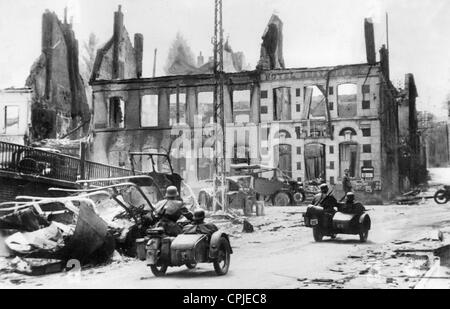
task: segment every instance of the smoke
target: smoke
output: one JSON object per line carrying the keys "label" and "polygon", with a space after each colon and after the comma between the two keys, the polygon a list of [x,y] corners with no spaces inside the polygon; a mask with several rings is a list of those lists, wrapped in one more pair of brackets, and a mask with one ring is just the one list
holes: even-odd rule
{"label": "smoke", "polygon": [[187,65],[189,66],[196,67],[196,63],[194,55],[186,40],[184,38],[180,32],[178,32],[170,48],[166,63],[164,70],[167,75],[171,75],[170,69],[175,63],[183,65]]}

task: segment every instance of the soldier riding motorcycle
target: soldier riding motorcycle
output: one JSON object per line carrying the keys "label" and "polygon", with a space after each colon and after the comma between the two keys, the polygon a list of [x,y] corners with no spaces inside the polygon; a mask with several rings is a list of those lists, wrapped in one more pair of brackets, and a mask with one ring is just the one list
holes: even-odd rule
{"label": "soldier riding motorcycle", "polygon": [[[156,207],[156,217],[159,221],[155,228],[147,231],[148,237],[148,241],[146,245],[146,256],[142,259],[147,261],[147,265],[151,267],[152,273],[156,276],[164,276],[169,266],[180,266],[185,265],[190,269],[194,268],[199,263],[213,263],[215,271],[217,275],[224,275],[228,272],[232,250],[227,234],[218,230],[215,225],[204,223],[205,213],[203,210],[198,210],[193,214],[185,207],[182,201],[178,200],[178,191],[174,186],[167,189],[166,199],[158,203]],[[183,228],[176,222],[183,216],[192,222]]]}
{"label": "soldier riding motorcycle", "polygon": [[354,193],[349,191],[346,195],[346,202],[343,204],[338,203],[332,194],[332,190],[329,190],[326,184],[320,186],[321,192],[314,197],[313,204],[308,207],[304,217],[305,226],[313,228],[313,236],[316,241],[322,241],[324,236],[329,236],[333,239],[339,234],[345,234],[360,235],[360,242],[366,242],[368,237],[368,232],[371,227],[371,220],[362,204],[354,202]]}

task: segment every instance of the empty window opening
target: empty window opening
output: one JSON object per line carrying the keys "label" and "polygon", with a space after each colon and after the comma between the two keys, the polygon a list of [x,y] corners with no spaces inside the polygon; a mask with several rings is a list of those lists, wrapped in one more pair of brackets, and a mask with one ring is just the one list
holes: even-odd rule
{"label": "empty window opening", "polygon": [[212,92],[199,92],[198,95],[198,115],[202,117],[202,125],[204,125],[208,123],[213,123],[214,119],[214,112],[213,108],[214,102],[214,93]]}
{"label": "empty window opening", "polygon": [[158,106],[158,95],[146,95],[142,97],[141,110],[141,126],[144,127],[157,127],[158,125],[158,115],[159,111]]}
{"label": "empty window opening", "polygon": [[17,106],[6,106],[5,109],[5,131],[4,129],[5,134],[18,134],[19,128],[19,107]]}
{"label": "empty window opening", "polygon": [[110,99],[109,104],[109,127],[112,128],[124,128],[125,126],[125,103],[122,98],[116,97],[114,97]]}
{"label": "empty window opening", "polygon": [[233,101],[233,112],[234,122],[237,123],[246,123],[250,122],[250,103],[251,97],[250,90],[243,90],[241,91],[233,91],[233,97],[232,95]]}
{"label": "empty window opening", "polygon": [[304,95],[304,99],[307,116],[306,114],[307,119],[326,119],[326,114],[327,114],[325,102],[326,101],[325,97],[323,93],[317,85],[305,87]]}
{"label": "empty window opening", "polygon": [[370,137],[371,135],[371,128],[362,128],[361,131],[362,129],[362,133],[364,137]]}
{"label": "empty window opening", "polygon": [[348,83],[339,85],[337,90],[338,94],[338,117],[355,117],[357,114],[357,85]]}
{"label": "empty window opening", "polygon": [[182,93],[176,94],[176,93],[170,95],[170,101],[169,105],[170,109],[170,125],[172,126],[176,124],[185,123],[186,123],[186,94]]}
{"label": "empty window opening", "polygon": [[291,120],[291,95],[290,88],[286,87],[280,87],[282,88],[277,88],[273,90],[273,118],[275,121],[286,120]]}

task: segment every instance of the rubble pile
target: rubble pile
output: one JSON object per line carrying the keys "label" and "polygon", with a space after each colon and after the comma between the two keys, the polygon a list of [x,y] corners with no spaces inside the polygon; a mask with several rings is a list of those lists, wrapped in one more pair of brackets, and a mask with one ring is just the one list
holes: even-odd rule
{"label": "rubble pile", "polygon": [[433,254],[433,250],[440,244],[437,239],[424,238],[416,241],[394,241],[376,249],[369,248],[357,254],[347,256],[347,260],[338,262],[328,270],[335,275],[331,278],[299,278],[298,281],[301,288],[334,288],[338,289],[347,288],[393,288],[410,289],[415,287],[434,263],[436,259]]}

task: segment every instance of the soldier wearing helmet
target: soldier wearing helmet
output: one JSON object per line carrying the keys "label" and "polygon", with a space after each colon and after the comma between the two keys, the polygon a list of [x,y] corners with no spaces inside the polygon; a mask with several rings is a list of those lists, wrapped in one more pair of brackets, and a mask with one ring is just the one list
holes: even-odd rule
{"label": "soldier wearing helmet", "polygon": [[217,226],[211,223],[208,223],[210,224],[204,222],[205,216],[205,211],[201,209],[194,211],[194,213],[193,222],[183,228],[183,233],[186,234],[205,234],[209,236],[210,237],[214,232],[218,231],[218,230]]}
{"label": "soldier wearing helmet", "polygon": [[321,192],[315,195],[313,199],[312,204],[315,206],[320,206],[324,208],[324,210],[334,210],[334,208],[337,204],[337,201],[330,190],[329,189],[328,184],[324,183],[319,186],[321,191]]}
{"label": "soldier wearing helmet", "polygon": [[166,191],[165,199],[157,203],[155,207],[156,211],[156,216],[159,220],[158,227],[163,227],[165,232],[169,236],[176,236],[182,232],[181,226],[177,225],[177,221],[183,216],[189,220],[193,220],[193,214],[188,210],[183,201],[179,199],[179,195],[178,190],[175,186],[169,186]]}

